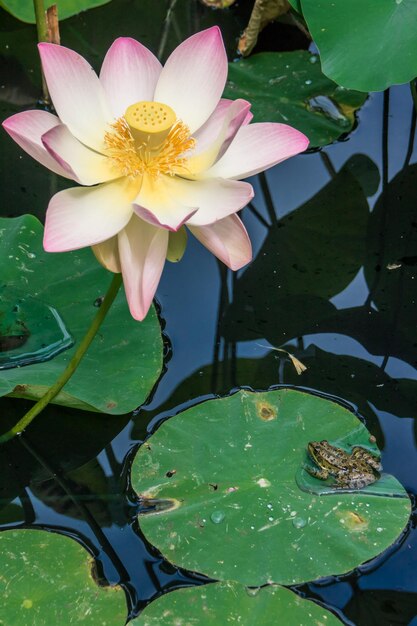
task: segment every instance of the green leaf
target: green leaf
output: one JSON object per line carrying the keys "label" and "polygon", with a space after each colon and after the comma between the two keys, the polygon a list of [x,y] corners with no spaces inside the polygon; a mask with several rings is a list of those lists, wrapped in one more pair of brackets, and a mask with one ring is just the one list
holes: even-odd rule
{"label": "green leaf", "polygon": [[[49,2],[45,0],[45,10],[53,4],[57,5],[59,20],[63,20],[86,10],[100,6],[110,2],[110,0],[50,0]],[[0,5],[15,17],[24,22],[35,23],[35,15],[32,0],[0,0]]]}
{"label": "green leaf", "polygon": [[51,626],[55,624],[82,624],[82,626],[96,626],[101,623],[110,626],[120,626],[125,623],[127,611],[125,597],[120,587],[100,588],[93,579],[92,572],[93,562],[84,549],[71,539],[54,533],[36,530],[19,529],[18,531],[5,531],[0,533],[0,567],[2,574],[0,578],[0,602],[1,612],[0,623],[10,626]]}
{"label": "green leaf", "polygon": [[268,626],[279,623],[288,626],[301,626],[311,624],[326,624],[326,626],[336,626],[341,623],[332,613],[312,602],[301,598],[291,591],[282,587],[269,585],[263,588],[248,589],[241,585],[228,581],[222,583],[218,583],[184,589],[180,589],[164,595],[148,605],[137,619],[130,622],[136,626],[176,626],[180,624],[192,624],[196,626],[219,626],[220,624],[233,623],[245,625]]}
{"label": "green leaf", "polygon": [[382,91],[391,85],[408,82],[417,75],[417,41],[415,25],[417,21],[417,3],[413,0],[380,0],[369,2],[364,6],[363,0],[331,0],[301,0],[303,14],[313,38],[320,51],[323,72],[331,79],[347,88],[363,91]]}
{"label": "green leaf", "polygon": [[342,135],[352,130],[355,120],[355,111],[366,101],[366,94],[346,90],[339,87],[323,75],[320,68],[319,57],[303,51],[281,53],[271,52],[260,53],[234,63],[229,63],[229,77],[224,96],[231,99],[243,98],[251,102],[254,115],[254,122],[279,122],[288,124],[305,133],[310,140],[310,147],[322,146],[332,142]]}
{"label": "green leaf", "polygon": [[[1,280],[10,293],[16,293],[16,305],[21,308],[26,298],[35,297],[37,301],[55,308],[66,328],[75,340],[75,346],[62,352],[47,362],[0,370],[0,394],[37,399],[53,384],[73,355],[75,348],[85,333],[97,311],[97,306],[108,287],[111,275],[98,264],[89,249],[69,253],[53,254],[44,252],[42,245],[43,227],[33,215],[14,219],[0,219],[1,246],[0,250]],[[122,288],[99,332],[83,359],[78,369],[55,400],[57,404],[116,414],[126,413],[144,402],[160,374],[162,362],[162,340],[157,316],[153,307],[143,322],[138,323],[130,315]],[[47,328],[56,322],[50,318],[44,320],[30,316],[30,310],[24,321],[31,338],[32,333],[40,346],[43,342],[42,324]],[[18,349],[25,349],[25,344]]]}
{"label": "green leaf", "polygon": [[157,512],[140,515],[140,526],[148,540],[158,548],[170,562],[221,580],[234,580],[247,585],[261,585],[267,582],[290,584],[343,573],[376,556],[393,543],[408,521],[410,503],[406,493],[396,479],[388,475],[362,490],[347,493],[309,475],[303,468],[307,460],[306,447],[309,441],[326,439],[350,451],[350,446],[359,445],[377,453],[377,449],[370,441],[370,434],[354,414],[336,403],[310,394],[288,389],[262,393],[240,392],[230,397],[204,402],[166,421],[139,450],[132,467],[132,485],[145,500],[158,499]]}
{"label": "green leaf", "polygon": [[290,4],[298,13],[302,14],[301,0],[288,0]]}

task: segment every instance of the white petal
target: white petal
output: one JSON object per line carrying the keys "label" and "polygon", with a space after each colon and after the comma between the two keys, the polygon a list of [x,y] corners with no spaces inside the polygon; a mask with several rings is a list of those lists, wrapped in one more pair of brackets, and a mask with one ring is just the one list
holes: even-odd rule
{"label": "white petal", "polygon": [[70,130],[75,137],[90,147],[99,151],[104,151],[104,136],[109,124],[114,120],[107,103],[104,90],[93,69],[84,58],[75,52],[62,46],[41,42],[38,46],[49,91],[55,108],[60,119]]}
{"label": "white petal", "polygon": [[100,80],[103,85],[113,113],[117,117],[123,116],[127,108],[136,102],[153,100],[155,87],[162,68],[160,63],[150,50],[132,38],[120,37],[112,44],[105,57],[100,74]]}
{"label": "white petal", "polygon": [[186,224],[199,225],[210,224],[242,209],[253,198],[253,190],[251,185],[247,183],[222,179],[207,179],[194,181],[168,176],[165,179],[165,189],[166,195],[176,201],[180,206],[193,207],[197,211],[186,219]]}
{"label": "white petal", "polygon": [[58,193],[51,199],[46,216],[44,239],[44,249],[49,252],[59,252],[77,249],[99,243],[108,239],[123,229],[133,214],[132,201],[137,193],[137,188],[125,179],[120,179],[114,182],[102,184],[93,188],[80,187],[68,189]]}
{"label": "white petal", "polygon": [[220,30],[216,26],[191,36],[176,48],[168,59],[162,71],[155,90],[154,100],[171,106],[178,118],[182,120],[189,128],[192,133],[202,126],[217,106],[224,88],[227,76],[227,58]]}
{"label": "white petal", "polygon": [[117,235],[109,239],[93,246],[92,247],[93,252],[97,259],[105,268],[114,273],[121,273],[121,267],[118,246],[118,239]]}
{"label": "white petal", "polygon": [[205,172],[204,176],[211,177],[221,177],[237,179],[241,179],[251,176],[303,151],[307,148],[309,141],[304,134],[285,124],[265,123],[256,123],[241,127],[231,144],[221,159],[211,168]]}
{"label": "white petal", "polygon": [[146,316],[157,288],[166,258],[169,234],[167,230],[156,228],[134,215],[128,225],[118,235],[120,257],[125,290],[131,314],[137,320],[143,320]]}
{"label": "white petal", "polygon": [[196,145],[195,150],[187,160],[187,168],[192,175],[196,175],[212,166],[225,152],[234,138],[239,129],[245,122],[248,116],[250,107],[250,103],[244,100],[229,101],[222,99],[216,109],[204,125],[195,133]]}
{"label": "white petal", "polygon": [[134,211],[140,218],[155,226],[161,227],[173,231],[177,231],[196,211],[196,207],[182,203],[181,199],[176,196],[176,188],[173,184],[173,178],[166,175],[161,175],[155,180],[148,176],[144,176],[141,189],[134,202]]}
{"label": "white petal", "polygon": [[42,142],[48,152],[61,166],[67,173],[67,175],[83,185],[90,185],[113,180],[121,175],[112,167],[111,162],[107,157],[88,148],[77,140],[64,125],[59,125],[42,135]]}
{"label": "white petal", "polygon": [[237,270],[248,263],[252,257],[252,252],[251,243],[245,228],[239,217],[235,215],[231,215],[211,225],[199,227],[189,226],[190,230],[199,241],[232,270]]}
{"label": "white petal", "polygon": [[39,110],[29,110],[14,115],[6,119],[2,124],[7,133],[13,138],[16,143],[32,157],[52,171],[66,178],[73,178],[73,176],[58,163],[46,150],[41,140],[42,135],[51,129],[60,126],[60,120],[55,116],[48,112]]}

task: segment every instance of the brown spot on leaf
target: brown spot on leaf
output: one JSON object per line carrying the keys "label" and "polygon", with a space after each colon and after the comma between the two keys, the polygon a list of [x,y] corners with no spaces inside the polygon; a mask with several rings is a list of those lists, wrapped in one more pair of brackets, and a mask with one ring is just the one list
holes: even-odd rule
{"label": "brown spot on leaf", "polygon": [[339,519],[339,522],[350,532],[362,532],[366,530],[369,524],[369,520],[355,512],[356,511],[338,511],[336,514]]}
{"label": "brown spot on leaf", "polygon": [[25,393],[27,390],[27,385],[23,385],[19,384],[18,386],[17,384],[13,390],[13,393],[19,394],[17,393]]}
{"label": "brown spot on leaf", "polygon": [[270,404],[266,402],[257,402],[257,411],[258,415],[262,420],[267,421],[274,420],[277,416],[277,409]]}
{"label": "brown spot on leaf", "polygon": [[117,403],[113,401],[111,401],[106,404],[106,408],[110,410],[114,409],[117,405]]}

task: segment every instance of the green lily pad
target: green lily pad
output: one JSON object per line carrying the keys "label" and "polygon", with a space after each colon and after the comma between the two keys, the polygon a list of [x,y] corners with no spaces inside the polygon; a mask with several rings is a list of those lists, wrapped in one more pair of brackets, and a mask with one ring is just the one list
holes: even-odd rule
{"label": "green lily pad", "polygon": [[217,583],[177,590],[164,595],[147,606],[138,618],[130,622],[136,626],[177,626],[181,624],[197,626],[218,626],[219,624],[234,623],[244,626],[274,626],[278,623],[288,626],[310,626],[311,624],[331,626],[336,626],[341,623],[333,614],[313,602],[301,598],[291,591],[282,587],[269,585],[263,588],[249,589],[239,584],[229,582]]}
{"label": "green lily pad", "polygon": [[355,111],[364,104],[367,94],[347,90],[338,86],[321,72],[318,56],[305,51],[296,51],[283,53],[269,52],[260,53],[234,63],[229,64],[229,77],[224,96],[232,99],[243,98],[251,102],[254,115],[254,122],[279,122],[288,124],[305,133],[310,141],[310,147],[323,146],[332,142],[342,135],[352,130],[355,120]]}
{"label": "green lily pad", "polygon": [[412,80],[417,74],[417,41],[415,25],[417,21],[417,3],[413,0],[379,0],[367,3],[365,8],[362,0],[331,0],[301,0],[303,15],[313,38],[320,51],[323,72],[331,79],[347,88],[363,91],[381,91],[394,84],[400,84]]}
{"label": "green lily pad", "polygon": [[[259,585],[269,582],[291,584],[346,572],[379,554],[394,542],[407,523],[410,511],[410,502],[405,491],[395,478],[386,475],[383,494],[375,495],[373,485],[354,493],[332,488],[329,493],[316,493],[299,486],[299,476],[307,460],[306,447],[309,441],[327,439],[331,443],[364,447],[378,455],[378,449],[370,441],[370,434],[353,413],[336,403],[314,395],[289,389],[261,393],[242,391],[230,397],[204,402],[166,421],[139,450],[132,467],[132,485],[144,500],[158,499],[157,511],[140,515],[140,525],[147,539],[158,548],[170,562],[221,580],[234,580],[247,585]],[[316,488],[325,483],[315,477]]]}
{"label": "green lily pad", "polygon": [[288,0],[293,9],[300,13],[302,13],[301,2],[301,0]]}
{"label": "green lily pad", "polygon": [[[69,361],[95,315],[101,298],[105,294],[112,276],[97,263],[89,249],[68,253],[50,254],[43,251],[42,244],[43,227],[34,216],[24,216],[16,219],[0,219],[0,263],[2,268],[1,285],[7,285],[9,292],[18,294],[15,306],[23,306],[25,296],[54,309],[75,343],[46,362],[0,370],[0,395],[38,399],[54,383]],[[126,413],[144,402],[160,374],[162,363],[162,340],[157,316],[153,307],[143,322],[139,323],[130,316],[122,288],[106,319],[76,372],[55,400],[57,404],[115,414]],[[29,335],[33,332],[38,347],[49,340],[51,324],[56,324],[56,320],[49,317],[39,318],[37,307],[31,319],[30,311],[25,318],[25,326]],[[7,300],[7,311],[11,305]]]}
{"label": "green lily pad", "polygon": [[68,537],[44,531],[20,529],[16,531],[5,531],[0,533],[0,624],[7,626],[51,626],[55,624],[81,624],[85,626],[120,626],[125,623],[127,610],[125,597],[120,587],[99,587],[93,579],[93,561],[84,548]]}
{"label": "green lily pad", "polygon": [[[110,2],[110,0],[52,0],[50,1],[45,1],[45,10],[55,3],[57,5],[59,21],[65,19],[86,10],[100,6]],[[35,23],[35,15],[32,1],[12,0],[0,0],[0,7],[4,8],[15,17],[24,22]]]}

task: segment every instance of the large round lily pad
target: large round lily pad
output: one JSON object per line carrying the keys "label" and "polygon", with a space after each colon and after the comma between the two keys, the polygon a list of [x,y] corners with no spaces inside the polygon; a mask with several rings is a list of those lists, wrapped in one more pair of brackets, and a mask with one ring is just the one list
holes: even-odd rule
{"label": "large round lily pad", "polygon": [[148,605],[138,618],[130,622],[136,626],[176,626],[180,624],[198,626],[217,626],[230,623],[242,626],[273,626],[284,624],[288,626],[318,626],[326,624],[326,626],[337,626],[341,623],[332,613],[308,600],[304,600],[288,589],[275,585],[262,588],[250,589],[232,582],[225,582],[178,590],[164,595]]}
{"label": "large round lily pad", "polygon": [[323,71],[328,77],[347,88],[365,91],[378,91],[383,90],[391,85],[408,82],[417,75],[417,39],[416,35],[417,7],[415,0],[377,0],[364,4],[363,0],[301,0],[303,14],[313,38],[320,52]]}
{"label": "large round lily pad", "polygon": [[309,475],[303,468],[307,460],[306,447],[309,441],[326,439],[350,451],[350,446],[359,445],[377,453],[369,433],[353,413],[335,402],[310,394],[289,389],[261,393],[242,391],[232,396],[202,403],[166,421],[139,450],[132,469],[132,485],[144,499],[159,499],[155,512],[140,516],[140,525],[147,538],[171,561],[188,569],[202,572],[214,578],[235,580],[247,585],[258,585],[268,582],[289,584],[346,572],[377,555],[393,543],[408,522],[410,502],[405,491],[395,478],[385,475],[381,484],[377,482],[358,492],[345,492]]}
{"label": "large round lily pad", "polygon": [[81,624],[85,626],[120,626],[125,623],[127,610],[125,597],[120,587],[99,587],[92,577],[93,560],[81,546],[71,539],[57,534],[43,531],[22,529],[15,531],[5,531],[0,533],[0,624],[6,626],[61,626]]}
{"label": "large round lily pad", "polygon": [[342,135],[352,130],[355,120],[355,111],[364,104],[367,94],[348,90],[341,88],[323,74],[320,67],[319,57],[306,51],[282,52],[269,52],[260,53],[234,63],[229,64],[229,77],[224,96],[232,99],[243,98],[251,102],[254,115],[254,122],[278,122],[288,124],[305,133],[310,141],[310,147],[322,146],[330,143]]}
{"label": "large round lily pad", "polygon": [[[86,10],[92,8],[105,4],[111,0],[45,0],[45,9],[54,4],[57,5],[59,19],[62,20],[69,17]],[[33,2],[18,0],[0,0],[0,7],[2,7],[12,14],[15,17],[24,22],[35,23],[35,15],[33,6]]]}
{"label": "large round lily pad", "polygon": [[[43,226],[32,215],[13,219],[0,219],[0,264],[2,268],[0,286],[7,285],[3,311],[0,292],[0,333],[2,329],[1,321],[6,313],[10,318],[8,335],[14,342],[1,341],[0,364],[0,394],[37,399],[54,383],[70,359],[97,312],[97,308],[110,283],[112,275],[100,266],[89,249],[69,253],[53,254],[44,252],[42,245]],[[144,402],[160,374],[162,363],[162,341],[159,323],[153,306],[144,322],[138,323],[130,315],[122,288],[103,324],[76,372],[55,400],[59,404],[116,414],[126,413]],[[16,363],[12,358],[17,352],[20,360],[27,346],[33,356],[43,350],[47,352],[48,342],[59,342],[58,324],[62,324],[73,339],[73,346],[69,348],[67,339],[62,351],[44,355],[52,358],[43,362],[33,357],[26,366],[6,368],[8,355],[12,366]],[[27,341],[19,344],[15,338],[20,320],[23,334],[27,333]],[[31,298],[36,298],[37,307],[33,307]],[[10,299],[14,293],[15,307]]]}

